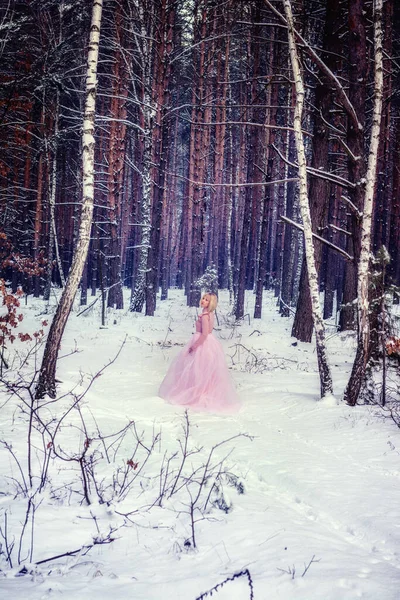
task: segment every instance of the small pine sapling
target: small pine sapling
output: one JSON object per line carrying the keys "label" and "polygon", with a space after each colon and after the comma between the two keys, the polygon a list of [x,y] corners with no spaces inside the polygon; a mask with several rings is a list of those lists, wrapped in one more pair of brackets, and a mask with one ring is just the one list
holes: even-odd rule
{"label": "small pine sapling", "polygon": [[208,265],[204,273],[201,277],[197,279],[194,285],[197,288],[202,289],[207,292],[217,294],[218,290],[218,272],[216,266],[213,264]]}

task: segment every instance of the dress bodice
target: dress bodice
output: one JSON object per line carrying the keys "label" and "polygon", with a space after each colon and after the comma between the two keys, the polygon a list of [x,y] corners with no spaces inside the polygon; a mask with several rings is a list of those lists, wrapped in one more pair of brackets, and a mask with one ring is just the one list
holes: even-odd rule
{"label": "dress bodice", "polygon": [[[205,332],[209,334],[212,332],[214,324],[214,314],[212,313],[201,313],[198,317],[196,321],[196,332],[200,333]],[[207,324],[208,326],[208,332],[207,329]]]}

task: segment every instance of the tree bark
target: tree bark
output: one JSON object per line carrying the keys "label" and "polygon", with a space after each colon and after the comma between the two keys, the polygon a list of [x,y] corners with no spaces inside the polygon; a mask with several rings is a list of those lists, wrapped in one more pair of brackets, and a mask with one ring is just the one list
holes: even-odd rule
{"label": "tree bark", "polygon": [[304,230],[305,251],[315,334],[320,382],[321,398],[333,393],[331,373],[326,354],[325,333],[324,323],[322,317],[319,299],[318,275],[316,270],[312,232],[312,228],[308,198],[307,181],[307,170],[305,150],[302,129],[302,118],[304,98],[304,87],[296,45],[292,9],[290,0],[283,0],[285,12],[288,24],[288,35],[290,58],[295,81],[296,101],[294,120],[294,126],[299,169],[299,201]]}
{"label": "tree bark", "polygon": [[94,196],[94,153],[95,141],[94,136],[95,108],[100,31],[103,1],[99,0],[94,0],[93,4],[89,43],[86,85],[86,96],[83,125],[82,142],[83,199],[80,224],[77,242],[73,259],[67,282],[60,299],[57,310],[51,325],[45,348],[36,390],[36,399],[43,398],[47,393],[51,398],[56,398],[56,387],[55,382],[56,366],[61,340],[82,274],[87,256],[89,246],[93,212]]}
{"label": "tree bark", "polygon": [[[330,141],[329,130],[330,114],[332,106],[332,92],[328,82],[324,79],[324,73],[320,71],[319,76],[323,79],[317,85],[315,93],[315,110],[312,145],[312,168],[329,172],[329,145]],[[311,342],[313,327],[313,323],[307,273],[306,262],[303,261],[300,279],[299,295],[291,335],[304,342]],[[313,231],[319,234],[326,229],[328,222],[329,201],[331,184],[327,180],[312,176],[310,183],[309,191],[310,209]],[[329,0],[327,4],[324,33],[323,47],[326,51],[325,62],[329,69],[336,71],[337,55],[335,51],[337,42],[337,33],[341,25],[339,16],[340,12],[340,6],[337,0]],[[314,241],[316,267],[319,278],[322,259],[322,242]]]}
{"label": "tree bark", "polygon": [[369,151],[364,200],[363,205],[360,242],[361,240],[360,257],[358,265],[357,298],[358,318],[359,322],[357,351],[349,381],[344,394],[345,401],[352,406],[356,404],[363,382],[370,351],[369,340],[370,333],[369,312],[370,253],[371,247],[372,220],[377,176],[378,153],[380,134],[383,99],[383,47],[382,14],[383,0],[374,0],[374,55],[375,59],[374,76],[374,106]]}
{"label": "tree bark", "polygon": [[152,65],[154,26],[154,13],[155,5],[151,3],[151,12],[147,12],[144,6],[139,6],[140,32],[140,37],[142,45],[140,72],[141,80],[139,84],[141,89],[141,96],[140,121],[143,129],[140,135],[140,144],[142,148],[142,181],[141,202],[139,218],[140,222],[140,232],[139,257],[136,275],[130,302],[130,311],[141,312],[145,303],[146,277],[151,230],[151,212],[153,188],[152,173],[154,110],[151,93],[152,79]]}
{"label": "tree bark", "polygon": [[156,297],[158,289],[158,279],[160,256],[160,242],[165,186],[168,142],[170,134],[170,120],[167,114],[167,108],[170,102],[171,57],[173,49],[174,36],[175,14],[174,6],[166,0],[162,0],[161,5],[158,10],[160,14],[156,40],[157,44],[157,57],[153,90],[153,104],[155,108],[155,113],[153,135],[153,178],[154,184],[152,214],[152,226],[150,236],[150,246],[147,259],[146,288],[146,316],[153,316],[156,308]]}
{"label": "tree bark", "polygon": [[[364,0],[349,0],[349,12],[348,16],[349,36],[349,98],[355,109],[361,128],[349,119],[347,131],[347,144],[350,151],[348,162],[349,179],[357,185],[349,192],[351,201],[358,211],[361,211],[363,203],[365,170],[365,147],[364,133],[367,92],[366,88],[368,69],[365,23],[366,19],[365,13],[366,9]],[[349,216],[347,226],[353,235],[347,238],[347,252],[355,257],[354,263],[346,263],[343,296],[343,304],[340,316],[340,330],[355,329],[355,316],[354,303],[357,293],[357,265],[359,260],[361,241],[360,237],[361,225],[359,213],[353,210]]]}
{"label": "tree bark", "polygon": [[110,252],[109,259],[109,274],[108,281],[109,289],[107,303],[108,307],[123,308],[122,276],[121,271],[122,267],[121,256],[122,249],[121,238],[121,211],[123,191],[122,186],[123,180],[126,143],[126,129],[128,86],[127,80],[129,69],[125,66],[126,56],[124,28],[121,13],[121,6],[117,4],[114,20],[117,47],[114,54],[113,77],[113,85],[110,111],[112,120],[109,135],[108,152],[107,197],[109,210],[108,211],[110,240],[109,247]]}

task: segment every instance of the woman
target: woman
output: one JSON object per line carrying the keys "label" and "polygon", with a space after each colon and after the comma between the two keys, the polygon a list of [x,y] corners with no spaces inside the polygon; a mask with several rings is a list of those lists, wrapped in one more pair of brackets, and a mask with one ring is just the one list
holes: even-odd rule
{"label": "woman", "polygon": [[221,345],[212,334],[217,304],[217,296],[212,293],[207,293],[202,296],[200,303],[202,310],[196,322],[196,332],[188,343],[173,361],[160,387],[159,395],[170,403],[212,412],[233,412],[241,406],[227,367],[223,350]]}

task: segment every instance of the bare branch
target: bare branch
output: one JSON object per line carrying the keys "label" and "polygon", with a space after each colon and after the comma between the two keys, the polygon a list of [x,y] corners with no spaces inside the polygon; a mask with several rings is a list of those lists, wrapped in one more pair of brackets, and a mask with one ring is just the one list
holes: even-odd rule
{"label": "bare branch", "polygon": [[346,202],[359,219],[361,219],[362,215],[362,213],[355,205],[350,199],[345,196],[343,196],[342,194],[341,199]]}
{"label": "bare branch", "polygon": [[315,555],[314,554],[308,564],[307,566],[305,563],[304,567],[305,567],[303,572],[301,576],[302,578],[306,574],[309,569],[311,565],[311,564],[320,562],[320,559],[314,560],[315,559]]}
{"label": "bare branch", "polygon": [[284,183],[298,181],[297,177],[281,179],[277,180],[260,182],[236,183],[237,182],[223,183],[217,183],[196,181],[181,175],[175,173],[167,172],[167,174],[180,179],[187,181],[200,188],[204,188],[208,187],[215,188],[219,187],[228,188],[254,187],[259,186],[267,186]]}
{"label": "bare branch", "polygon": [[[358,118],[354,108],[337,76],[331,71],[315,51],[295,28],[292,29],[296,37],[301,43],[306,51],[333,84],[342,102],[344,108],[358,130],[362,130],[363,128]],[[269,0],[264,0],[266,4],[281,21],[287,25],[287,21],[283,14],[282,14],[273,6]]]}
{"label": "bare branch", "polygon": [[[307,167],[307,172],[312,175],[319,178],[324,179],[330,182],[343,187],[352,188],[356,188],[355,184],[337,175],[308,166]],[[272,146],[286,164],[297,169],[298,169],[298,165],[288,160],[273,143]]]}
{"label": "bare branch", "polygon": [[[312,231],[312,236],[327,245],[350,261],[355,259],[344,250],[313,232]],[[304,227],[292,220],[285,216],[281,215],[279,218],[291,225],[304,232]]]}
{"label": "bare branch", "polygon": [[329,227],[340,233],[343,233],[344,235],[351,236],[352,234],[352,233],[331,223],[327,225],[329,226]]}

